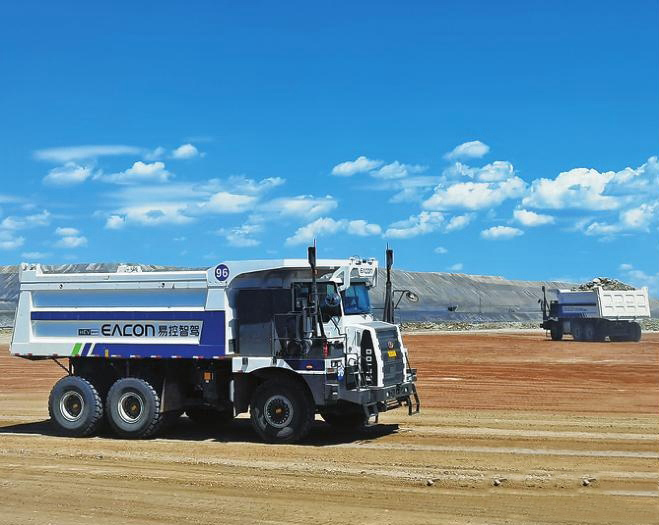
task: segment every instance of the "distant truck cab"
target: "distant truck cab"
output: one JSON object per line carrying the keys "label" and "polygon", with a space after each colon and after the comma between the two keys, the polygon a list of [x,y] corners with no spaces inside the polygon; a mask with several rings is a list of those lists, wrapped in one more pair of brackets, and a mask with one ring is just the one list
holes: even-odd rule
{"label": "distant truck cab", "polygon": [[[377,422],[379,412],[406,405],[409,415],[420,410],[416,386],[416,369],[412,368],[397,325],[373,319],[368,292],[378,278],[376,259],[317,260],[312,246],[307,261],[301,259],[226,261],[205,271],[136,272],[59,274],[44,273],[39,265],[20,265],[20,293],[10,354],[29,359],[53,359],[68,372],[53,388],[48,402],[51,419],[62,433],[77,436],[93,434],[105,416],[114,432],[125,438],[150,437],[185,411],[192,420],[212,422],[226,421],[249,410],[253,427],[263,440],[276,443],[297,442],[309,432],[316,411],[331,425],[350,429]],[[60,359],[68,359],[68,367],[61,364]]]}
{"label": "distant truck cab", "polygon": [[637,320],[650,317],[648,291],[646,287],[634,290],[606,290],[599,285],[590,290],[556,290],[557,299],[547,302],[545,286],[542,286],[543,297],[540,301],[542,309],[543,321],[540,326],[549,331],[552,340],[561,340],[565,334],[571,334],[575,341],[590,341],[603,342],[608,337],[610,341],[641,341],[641,327]]}

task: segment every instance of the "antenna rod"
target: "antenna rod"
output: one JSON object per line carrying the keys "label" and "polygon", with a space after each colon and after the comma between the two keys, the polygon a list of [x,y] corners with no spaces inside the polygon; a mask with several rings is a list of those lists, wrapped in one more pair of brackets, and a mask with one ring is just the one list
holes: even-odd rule
{"label": "antenna rod", "polygon": [[387,243],[386,254],[386,274],[385,297],[383,317],[383,321],[389,323],[394,324],[394,312],[393,295],[391,277],[391,268],[392,268],[394,259],[393,254],[393,248],[392,250]]}

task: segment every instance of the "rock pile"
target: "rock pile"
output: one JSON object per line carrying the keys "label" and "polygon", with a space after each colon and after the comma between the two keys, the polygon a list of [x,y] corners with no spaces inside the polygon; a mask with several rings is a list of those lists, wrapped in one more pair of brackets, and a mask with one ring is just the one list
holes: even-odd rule
{"label": "rock pile", "polygon": [[405,322],[401,323],[401,328],[403,332],[420,331],[428,330],[433,331],[462,331],[481,330],[504,329],[539,329],[539,322],[462,322],[458,321],[454,322],[438,321],[425,321],[423,322]]}
{"label": "rock pile", "polygon": [[622,291],[634,290],[634,287],[612,278],[602,277],[597,277],[589,281],[571,289],[574,291],[587,291],[592,290],[597,287],[601,287],[605,290]]}

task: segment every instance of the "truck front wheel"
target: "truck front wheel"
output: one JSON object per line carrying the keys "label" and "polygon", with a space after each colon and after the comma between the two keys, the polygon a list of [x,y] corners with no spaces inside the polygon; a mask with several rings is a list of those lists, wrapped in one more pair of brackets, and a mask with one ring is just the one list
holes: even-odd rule
{"label": "truck front wheel", "polygon": [[558,341],[562,340],[563,336],[563,325],[561,321],[556,321],[551,324],[550,332],[551,338],[554,341]]}
{"label": "truck front wheel", "polygon": [[102,423],[103,409],[101,398],[96,388],[84,378],[76,376],[68,376],[61,379],[56,383],[51,391],[48,404],[50,417],[59,432],[64,435],[75,437],[87,436],[96,432]]}
{"label": "truck front wheel", "polygon": [[145,438],[156,434],[166,420],[165,414],[160,412],[160,398],[154,388],[145,380],[137,378],[124,378],[116,381],[109,390],[106,402],[106,408],[107,418],[113,430],[118,436],[126,438]]}
{"label": "truck front wheel", "polygon": [[313,402],[302,386],[294,383],[287,383],[277,380],[268,380],[257,387],[252,397],[250,405],[250,416],[252,425],[256,432],[265,441],[271,443],[292,443],[303,439],[309,432],[314,419],[315,409]]}

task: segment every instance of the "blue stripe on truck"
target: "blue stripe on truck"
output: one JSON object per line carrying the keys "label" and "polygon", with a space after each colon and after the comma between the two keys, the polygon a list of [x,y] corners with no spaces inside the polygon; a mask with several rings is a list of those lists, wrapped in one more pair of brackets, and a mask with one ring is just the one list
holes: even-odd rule
{"label": "blue stripe on truck", "polygon": [[[142,357],[149,357],[155,355],[165,358],[170,357],[205,357],[210,358],[225,355],[225,311],[78,311],[32,311],[31,320],[60,321],[73,321],[77,320],[92,321],[199,321],[203,322],[200,338],[200,344],[150,343],[95,343],[93,356],[104,356],[106,352],[112,355],[123,357],[137,356]],[[89,355],[91,348],[91,343],[86,343],[80,355]]]}

